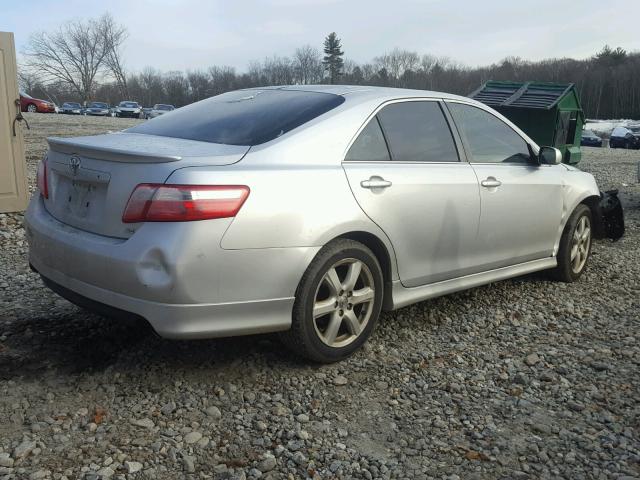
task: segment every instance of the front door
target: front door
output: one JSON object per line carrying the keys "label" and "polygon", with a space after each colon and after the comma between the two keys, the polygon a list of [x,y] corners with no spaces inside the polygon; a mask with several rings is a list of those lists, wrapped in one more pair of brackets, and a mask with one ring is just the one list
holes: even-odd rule
{"label": "front door", "polygon": [[464,143],[467,154],[480,183],[481,215],[478,236],[478,249],[484,260],[483,270],[488,270],[544,258],[552,256],[555,243],[559,235],[563,206],[562,165],[539,165],[534,161],[527,143],[521,135],[495,115],[478,107],[461,103],[447,103]]}
{"label": "front door", "polygon": [[362,209],[389,236],[396,255],[400,279],[404,286],[411,287],[444,280],[475,272],[474,267],[478,262],[474,247],[480,212],[478,184],[474,171],[468,163],[460,161],[452,133],[439,102],[435,101],[402,101],[386,105],[370,120],[349,149],[343,165],[353,192]]}
{"label": "front door", "polygon": [[15,101],[19,99],[14,41],[12,33],[0,32],[0,212],[7,212],[20,211],[26,208],[28,197],[23,141],[20,122],[13,122],[20,109],[19,102],[17,106]]}

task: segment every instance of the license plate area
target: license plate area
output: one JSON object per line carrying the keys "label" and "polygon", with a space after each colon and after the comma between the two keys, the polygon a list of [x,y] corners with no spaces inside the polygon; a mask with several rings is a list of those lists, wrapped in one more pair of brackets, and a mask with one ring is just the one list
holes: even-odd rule
{"label": "license plate area", "polygon": [[85,218],[89,216],[94,199],[98,186],[94,184],[87,182],[71,180],[67,191],[66,200],[68,213],[79,218]]}
{"label": "license plate area", "polygon": [[111,177],[109,173],[80,165],[72,169],[69,164],[57,162],[50,162],[50,198],[46,203],[48,209],[55,217],[64,222],[82,228],[91,229],[103,219],[109,182]]}

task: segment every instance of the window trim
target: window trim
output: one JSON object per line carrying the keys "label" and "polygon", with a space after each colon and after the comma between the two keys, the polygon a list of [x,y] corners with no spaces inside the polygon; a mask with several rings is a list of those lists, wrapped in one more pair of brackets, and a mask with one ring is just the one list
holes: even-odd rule
{"label": "window trim", "polygon": [[539,146],[534,142],[516,126],[499,117],[493,110],[483,104],[477,104],[456,99],[444,99],[444,103],[462,143],[467,161],[472,165],[486,165],[510,167],[523,167],[528,168],[542,166],[534,160],[536,159],[531,157],[531,161],[526,163],[516,162],[474,162],[470,147],[465,138],[460,131],[459,127],[449,109],[449,104],[455,103],[479,109],[489,114],[505,125],[521,138],[529,148],[530,152],[535,156],[539,153]]}
{"label": "window trim", "polygon": [[[389,100],[385,101],[376,107],[374,110],[366,119],[349,142],[342,156],[342,163],[364,164],[380,164],[413,165],[417,164],[424,165],[457,165],[463,163],[468,163],[466,153],[456,128],[451,126],[455,124],[443,102],[444,99],[437,97],[408,97]],[[458,161],[448,162],[416,161],[404,161],[394,160],[384,128],[382,124],[377,117],[379,112],[388,105],[408,102],[437,102],[450,133],[457,153]],[[374,160],[348,160],[346,157],[351,147],[364,129],[369,123],[374,117],[379,125],[388,151],[390,160],[386,161]]]}

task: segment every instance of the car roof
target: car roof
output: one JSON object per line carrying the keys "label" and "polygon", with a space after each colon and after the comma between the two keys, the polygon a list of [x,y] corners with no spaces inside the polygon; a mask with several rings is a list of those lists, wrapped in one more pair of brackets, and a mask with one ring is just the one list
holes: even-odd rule
{"label": "car roof", "polygon": [[345,85],[283,85],[246,89],[249,90],[292,90],[322,93],[328,93],[343,96],[351,103],[359,101],[364,102],[369,101],[376,98],[384,101],[396,99],[413,98],[437,98],[455,100],[461,100],[471,104],[480,104],[480,103],[467,97],[442,92],[423,90],[388,87]]}

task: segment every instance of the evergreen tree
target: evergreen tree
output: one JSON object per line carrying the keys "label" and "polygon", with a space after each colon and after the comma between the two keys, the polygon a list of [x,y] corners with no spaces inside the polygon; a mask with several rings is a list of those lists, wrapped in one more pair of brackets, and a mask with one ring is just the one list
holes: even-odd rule
{"label": "evergreen tree", "polygon": [[329,80],[331,84],[334,84],[342,73],[344,62],[342,57],[344,53],[342,50],[341,42],[334,31],[325,38],[324,45],[324,51],[325,55],[323,58],[323,63],[325,70],[329,75]]}

